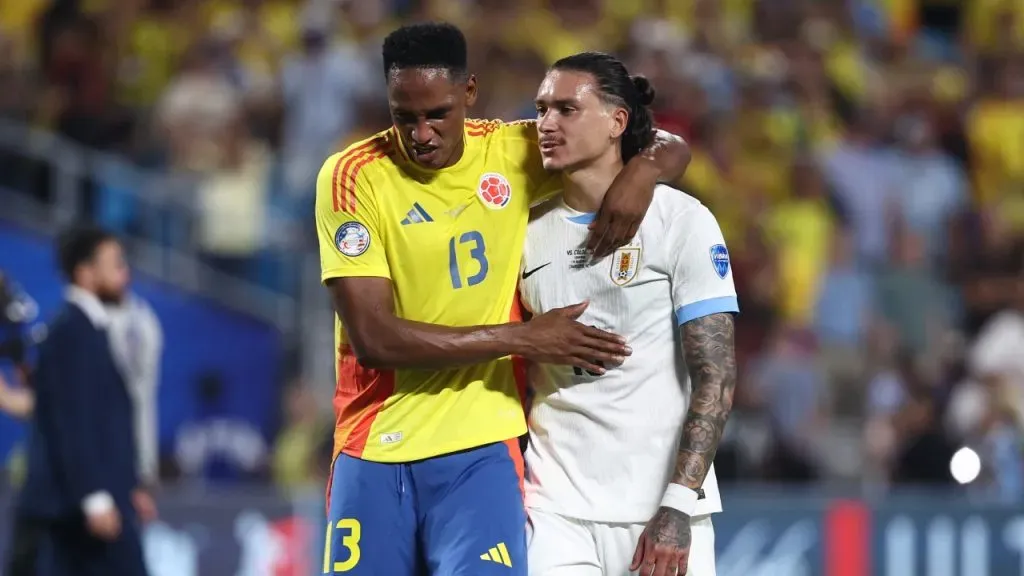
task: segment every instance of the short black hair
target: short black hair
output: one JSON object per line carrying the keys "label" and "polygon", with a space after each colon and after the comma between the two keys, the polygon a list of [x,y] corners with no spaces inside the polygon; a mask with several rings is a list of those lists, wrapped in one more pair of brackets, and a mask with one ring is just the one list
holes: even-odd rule
{"label": "short black hair", "polygon": [[82,225],[73,227],[61,233],[57,240],[57,252],[59,269],[69,283],[74,280],[74,272],[78,267],[91,261],[95,256],[98,248],[104,243],[118,240],[114,234],[100,227],[89,225]]}
{"label": "short black hair", "polygon": [[449,23],[418,23],[400,27],[389,34],[384,40],[382,50],[385,75],[395,70],[414,68],[434,68],[447,70],[453,78],[464,78],[468,71],[466,38],[459,28]]}
{"label": "short black hair", "polygon": [[630,75],[621,60],[609,54],[598,52],[584,52],[560,59],[550,68],[560,70],[588,73],[594,77],[601,99],[610,104],[626,108],[629,112],[627,127],[621,137],[620,146],[623,161],[627,161],[651,144],[654,138],[654,130],[652,114],[649,108],[655,98],[655,91],[648,79],[641,75]]}

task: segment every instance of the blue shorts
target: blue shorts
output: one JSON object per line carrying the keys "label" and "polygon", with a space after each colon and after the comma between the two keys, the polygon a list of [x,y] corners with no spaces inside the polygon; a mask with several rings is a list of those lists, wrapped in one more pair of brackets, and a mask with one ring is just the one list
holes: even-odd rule
{"label": "blue shorts", "polygon": [[522,494],[523,461],[517,438],[504,442],[406,464],[387,464],[367,461],[341,454],[335,462],[329,491],[328,522],[322,573],[365,576],[526,576],[526,516]]}

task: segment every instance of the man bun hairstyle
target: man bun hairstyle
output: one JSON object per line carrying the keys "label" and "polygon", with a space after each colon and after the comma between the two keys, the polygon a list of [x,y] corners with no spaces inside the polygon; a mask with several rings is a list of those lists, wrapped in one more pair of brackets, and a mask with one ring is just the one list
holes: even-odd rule
{"label": "man bun hairstyle", "polygon": [[384,40],[382,50],[384,69],[386,76],[393,71],[407,69],[445,69],[453,78],[464,79],[467,74],[467,43],[465,37],[459,28],[449,23],[418,23],[400,27],[389,34]]}
{"label": "man bun hairstyle", "polygon": [[652,105],[655,99],[656,94],[655,90],[648,79],[642,75],[632,75],[630,78],[638,94],[638,99],[641,105],[646,106]]}
{"label": "man bun hairstyle", "polygon": [[621,138],[620,147],[623,161],[627,162],[642,150],[651,144],[654,138],[653,118],[649,107],[654,101],[655,91],[648,79],[640,75],[630,76],[624,64],[618,59],[608,54],[599,52],[584,52],[558,60],[552,67],[553,70],[571,71],[587,73],[593,76],[598,87],[599,95],[606,103],[625,108],[629,114],[626,128]]}
{"label": "man bun hairstyle", "polygon": [[99,247],[109,241],[115,241],[116,237],[105,229],[90,225],[72,227],[59,235],[56,248],[59,267],[60,271],[68,282],[74,281],[74,272],[80,266],[93,260]]}

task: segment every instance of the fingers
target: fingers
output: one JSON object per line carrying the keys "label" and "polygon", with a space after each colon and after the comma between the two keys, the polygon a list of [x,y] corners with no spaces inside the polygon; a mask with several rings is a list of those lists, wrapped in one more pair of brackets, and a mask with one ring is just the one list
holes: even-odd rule
{"label": "fingers", "polygon": [[643,559],[640,570],[640,576],[649,576],[653,575],[657,567],[657,558],[655,554],[655,549],[653,540],[649,538],[646,539],[644,544]]}
{"label": "fingers", "polygon": [[622,346],[626,341],[624,337],[592,326],[583,326],[583,334],[589,338],[592,339],[620,345],[618,349],[621,351],[626,351],[626,347]]}
{"label": "fingers", "polygon": [[612,253],[617,249],[629,243],[635,236],[643,219],[642,215],[639,217],[620,217],[613,222],[605,236],[601,245],[595,250],[594,257],[596,259],[602,258]]}
{"label": "fingers", "polygon": [[591,253],[596,255],[598,247],[602,245],[605,237],[609,232],[610,227],[612,223],[612,211],[601,209],[598,213],[597,219],[589,225],[590,231],[588,238],[586,247]]}
{"label": "fingers", "polygon": [[688,568],[688,563],[689,549],[684,550],[680,558],[677,563],[677,572],[678,576],[686,576]]}
{"label": "fingers", "polygon": [[589,301],[584,301],[576,304],[568,306],[555,310],[557,312],[573,320],[579,318],[589,305]]}
{"label": "fingers", "polygon": [[687,571],[689,549],[681,549],[671,546],[653,545],[653,552],[645,555],[645,562],[651,566],[651,572],[641,571],[641,574],[655,576],[685,576]]}
{"label": "fingers", "polygon": [[603,375],[606,371],[606,369],[595,361],[587,361],[580,357],[573,357],[571,360],[571,365],[586,371],[594,375]]}

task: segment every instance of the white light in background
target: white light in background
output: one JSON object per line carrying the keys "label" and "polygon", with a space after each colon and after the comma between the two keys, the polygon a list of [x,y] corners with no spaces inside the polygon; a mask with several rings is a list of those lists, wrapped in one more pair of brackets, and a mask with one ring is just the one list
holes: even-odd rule
{"label": "white light in background", "polygon": [[963,485],[973,482],[979,476],[981,469],[981,460],[978,454],[972,448],[964,447],[956,451],[951,460],[950,465],[950,470],[953,477],[957,482]]}

